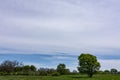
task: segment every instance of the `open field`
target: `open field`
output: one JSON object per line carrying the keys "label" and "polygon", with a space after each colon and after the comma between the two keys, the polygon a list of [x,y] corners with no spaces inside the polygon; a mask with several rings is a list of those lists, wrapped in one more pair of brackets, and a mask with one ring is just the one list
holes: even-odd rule
{"label": "open field", "polygon": [[94,78],[88,78],[87,76],[83,75],[66,75],[64,76],[0,76],[0,80],[120,80],[120,75],[96,75],[92,77]]}

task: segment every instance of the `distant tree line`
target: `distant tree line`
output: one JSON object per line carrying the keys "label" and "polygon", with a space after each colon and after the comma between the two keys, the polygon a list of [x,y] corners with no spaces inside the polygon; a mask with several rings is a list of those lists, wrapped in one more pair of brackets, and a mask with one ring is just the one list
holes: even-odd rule
{"label": "distant tree line", "polygon": [[99,62],[97,61],[97,57],[93,55],[89,54],[82,53],[79,57],[78,55],[78,68],[77,66],[78,71],[74,70],[71,73],[70,71],[67,67],[66,69],[66,65],[62,63],[58,64],[56,68],[57,69],[51,68],[47,68],[39,67],[41,68],[36,68],[36,66],[32,65],[23,65],[23,63],[17,61],[13,61],[7,60],[3,61],[0,65],[0,75],[26,75],[41,76],[52,76],[67,75],[71,75],[82,74],[86,74],[90,77],[94,76],[92,75],[96,73],[101,74],[120,74],[120,73],[117,69],[113,68],[111,70],[107,70],[101,71],[99,70],[101,66]]}
{"label": "distant tree line", "polygon": [[42,67],[38,69],[33,65],[22,65],[24,64],[17,61],[14,61],[7,60],[3,61],[0,65],[0,75],[29,75],[44,76],[51,76],[49,75],[54,76],[64,75],[73,74],[78,74],[77,71],[74,70],[73,72],[69,72],[71,71],[65,67],[67,66],[64,64],[59,64],[56,69],[52,68],[42,68]]}
{"label": "distant tree line", "polygon": [[113,68],[109,70],[100,71],[97,73],[106,74],[111,74],[115,75],[116,74],[120,74],[120,71],[116,70],[118,69]]}

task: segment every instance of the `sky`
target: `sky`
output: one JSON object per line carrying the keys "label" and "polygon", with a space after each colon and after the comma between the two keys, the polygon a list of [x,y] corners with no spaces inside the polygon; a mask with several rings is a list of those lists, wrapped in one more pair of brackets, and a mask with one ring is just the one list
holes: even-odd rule
{"label": "sky", "polygon": [[120,70],[120,23],[119,25],[120,17],[120,1],[118,0],[0,0],[0,56],[1,62],[5,60],[17,60],[25,63],[26,64],[33,64],[37,66],[38,67],[47,67],[56,68],[56,66],[60,63],[65,63],[67,67],[73,70],[78,66],[78,62],[77,57],[82,53],[89,53],[94,55],[97,56],[98,60],[101,64],[101,70],[109,69],[114,68]]}

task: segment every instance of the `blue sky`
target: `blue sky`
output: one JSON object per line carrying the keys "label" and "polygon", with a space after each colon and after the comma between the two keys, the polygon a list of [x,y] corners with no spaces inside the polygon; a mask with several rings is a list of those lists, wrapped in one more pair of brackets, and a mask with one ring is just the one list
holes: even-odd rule
{"label": "blue sky", "polygon": [[102,66],[101,68],[102,70],[107,69],[116,68],[120,70],[119,66],[120,62],[120,28],[119,20],[120,22],[120,1],[118,0],[0,0],[0,54],[1,54],[0,58],[2,59],[1,61],[8,59],[11,60],[17,60],[22,61],[26,64],[34,64],[37,66],[44,67],[44,66],[52,67],[56,68],[56,64],[62,63],[65,63],[71,70],[76,69],[77,65],[77,56],[81,54],[82,53],[90,53],[97,56],[99,61],[100,61]]}

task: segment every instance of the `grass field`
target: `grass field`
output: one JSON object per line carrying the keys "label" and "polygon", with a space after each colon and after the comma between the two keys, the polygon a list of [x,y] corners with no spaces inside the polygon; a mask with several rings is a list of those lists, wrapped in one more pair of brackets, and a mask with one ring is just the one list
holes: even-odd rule
{"label": "grass field", "polygon": [[56,77],[52,76],[43,76],[45,77],[41,76],[0,76],[0,80],[120,80],[120,75],[96,75],[92,77],[94,78],[88,78],[87,76],[83,75],[66,75],[64,76],[54,76]]}

